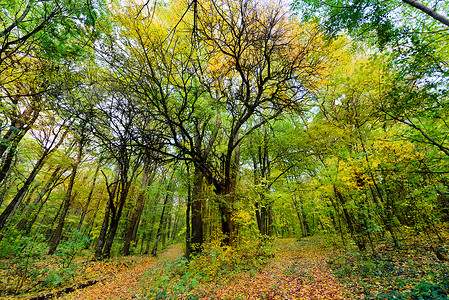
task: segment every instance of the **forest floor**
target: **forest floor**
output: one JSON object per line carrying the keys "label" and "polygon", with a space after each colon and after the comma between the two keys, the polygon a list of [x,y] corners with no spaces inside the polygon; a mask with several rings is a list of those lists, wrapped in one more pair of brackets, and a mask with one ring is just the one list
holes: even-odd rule
{"label": "forest floor", "polygon": [[233,276],[225,276],[219,280],[215,280],[207,284],[201,284],[192,291],[191,295],[198,295],[200,299],[305,299],[354,299],[353,295],[332,273],[331,269],[327,265],[331,249],[311,238],[298,241],[297,239],[281,239],[276,241],[276,256],[256,271],[250,268],[248,272],[238,272]]}
{"label": "forest floor", "polygon": [[[206,248],[202,255],[194,260],[189,266],[183,256],[183,244],[171,245],[156,258],[146,255],[135,255],[94,262],[86,262],[76,276],[52,289],[19,296],[0,297],[0,299],[62,299],[66,300],[117,299],[305,299],[416,299],[411,296],[430,294],[425,299],[447,299],[447,288],[437,282],[437,277],[441,275],[447,276],[448,262],[438,260],[432,252],[419,247],[409,248],[404,247],[400,250],[384,249],[371,253],[346,250],[337,250],[329,245],[321,236],[302,239],[279,239],[275,241],[275,250],[267,256],[270,251],[259,252],[255,246],[247,247],[253,252],[245,252],[245,248],[238,251],[232,249],[224,250],[218,247]],[[253,255],[258,253],[266,253],[263,255]]]}
{"label": "forest floor", "polygon": [[74,299],[78,300],[103,299],[353,299],[352,295],[332,274],[326,263],[329,255],[328,249],[319,247],[309,240],[283,239],[276,241],[277,248],[276,255],[261,267],[246,266],[243,259],[241,269],[218,274],[212,277],[189,275],[181,274],[183,249],[181,244],[171,245],[156,258],[148,256],[133,256],[122,261],[110,262],[100,262],[85,269],[86,276],[83,281],[96,279],[97,283],[87,287],[77,289],[58,298],[67,300]]}

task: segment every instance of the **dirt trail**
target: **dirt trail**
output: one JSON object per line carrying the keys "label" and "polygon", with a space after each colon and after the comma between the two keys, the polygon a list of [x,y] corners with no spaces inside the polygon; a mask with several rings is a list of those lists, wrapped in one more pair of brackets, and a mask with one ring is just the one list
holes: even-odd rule
{"label": "dirt trail", "polygon": [[[325,247],[314,240],[306,239],[298,242],[294,239],[277,240],[278,250],[274,259],[264,267],[262,271],[236,275],[225,278],[219,278],[213,283],[202,283],[194,293],[201,299],[320,299],[337,300],[356,299],[332,274],[326,263],[331,252]],[[136,256],[128,262],[121,260],[111,267],[111,263],[85,272],[93,272],[98,274],[99,282],[92,286],[77,290],[60,298],[67,300],[146,299],[138,293],[141,283],[140,279],[146,272],[154,267],[156,263],[165,259],[173,259],[183,256],[180,244],[171,246],[157,258],[146,256]]]}
{"label": "dirt trail", "polygon": [[291,240],[284,240],[285,245],[277,252],[273,267],[279,273],[283,273],[280,278],[282,289],[275,292],[275,299],[354,299],[354,297],[332,273],[327,263],[331,254],[330,250],[322,244],[316,244],[313,240],[305,239],[301,241]]}
{"label": "dirt trail", "polygon": [[101,300],[124,299],[128,299],[139,298],[136,294],[141,283],[140,278],[159,261],[168,258],[176,258],[182,256],[183,254],[180,244],[170,246],[156,258],[152,257],[148,255],[140,257],[137,262],[133,262],[131,268],[125,263],[120,264],[110,272],[106,267],[99,283],[86,288],[77,290],[58,299],[71,300]]}
{"label": "dirt trail", "polygon": [[335,300],[339,299],[343,300],[356,298],[332,275],[331,271],[327,266],[327,261],[330,253],[326,248],[307,239],[299,242],[294,239],[284,239],[278,241],[279,247],[275,257],[272,262],[265,266],[262,272],[255,274],[246,274],[236,277],[222,285],[211,284],[201,295],[201,299],[302,299],[322,299]]}

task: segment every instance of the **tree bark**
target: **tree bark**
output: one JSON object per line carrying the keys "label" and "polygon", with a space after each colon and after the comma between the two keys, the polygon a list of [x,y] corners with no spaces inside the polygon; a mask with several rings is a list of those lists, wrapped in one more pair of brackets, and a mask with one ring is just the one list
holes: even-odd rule
{"label": "tree bark", "polygon": [[191,237],[190,241],[191,253],[197,253],[201,252],[203,241],[203,231],[202,204],[203,174],[199,168],[195,167],[194,172],[193,184],[191,198]]}
{"label": "tree bark", "polygon": [[105,176],[108,194],[108,201],[105,210],[105,214],[103,220],[102,225],[98,239],[95,249],[95,259],[101,259],[103,254],[103,250],[105,242],[106,236],[108,230],[111,211],[118,186],[119,182],[120,170],[119,166],[117,166],[115,178],[112,184],[112,190],[108,184],[106,176],[103,174]]}
{"label": "tree bark", "polygon": [[112,206],[112,211],[111,220],[106,240],[105,239],[104,247],[102,255],[103,258],[109,258],[111,254],[112,245],[117,232],[118,227],[121,216],[131,185],[133,179],[137,168],[140,164],[140,159],[137,159],[134,163],[133,171],[131,172],[131,176],[128,176],[128,172],[130,168],[130,157],[127,157],[127,160],[123,160],[119,164],[121,169],[120,174],[120,188],[121,186],[120,196],[117,204]]}
{"label": "tree bark", "polygon": [[150,223],[146,248],[144,252],[142,253],[147,254],[148,254],[152,237],[152,235],[154,227],[156,220],[156,214],[158,202],[159,194],[158,192],[156,196],[155,195],[155,200],[153,206],[153,214],[152,219]]}
{"label": "tree bark", "polygon": [[428,7],[417,1],[413,0],[402,0],[403,2],[408,4],[420,10],[428,15],[434,19],[447,26],[449,26],[449,18],[446,17],[438,13],[434,10]]}
{"label": "tree bark", "polygon": [[152,179],[154,176],[154,169],[151,169],[149,165],[147,160],[145,160],[143,175],[141,186],[141,190],[137,197],[136,203],[136,207],[130,218],[130,219],[125,230],[124,239],[124,245],[122,251],[122,255],[126,256],[130,254],[130,246],[132,241],[135,237],[137,230],[140,217],[142,214],[145,204],[146,194],[147,190],[146,189],[151,183]]}
{"label": "tree bark", "polygon": [[84,206],[83,210],[79,223],[77,227],[77,230],[80,231],[82,226],[90,204],[95,186],[96,181],[101,165],[101,158],[98,163],[97,167],[95,171],[93,179],[88,196],[86,201],[86,205]]}
{"label": "tree bark", "polygon": [[155,243],[151,252],[151,255],[155,257],[157,256],[157,253],[158,243],[162,236],[163,231],[166,220],[166,216],[165,214],[167,205],[170,198],[170,192],[172,183],[171,182],[173,178],[174,172],[173,172],[167,187],[166,193],[160,218],[158,230],[156,235],[156,239]]}
{"label": "tree bark", "polygon": [[16,149],[18,146],[20,139],[16,139],[13,143],[10,150],[8,152],[1,168],[0,173],[0,183],[4,181],[4,180],[8,174],[15,156],[17,150]]}
{"label": "tree bark", "polygon": [[28,190],[34,180],[36,176],[43,166],[47,157],[49,153],[48,151],[44,151],[44,152],[38,161],[37,161],[28,177],[13,199],[8,205],[5,209],[0,216],[0,232],[4,227],[7,220],[17,205],[21,200]]}
{"label": "tree bark", "polygon": [[72,167],[72,171],[70,177],[64,202],[63,210],[59,219],[57,228],[53,236],[48,254],[52,256],[55,252],[59,244],[62,237],[62,233],[65,222],[65,219],[69,210],[72,200],[72,192],[74,185],[78,167],[81,162],[84,148],[86,140],[83,137],[79,142],[78,147],[78,151],[76,159]]}
{"label": "tree bark", "polygon": [[11,123],[10,128],[0,140],[0,161],[3,156],[7,153],[6,158],[4,161],[0,171],[0,183],[3,181],[8,173],[9,169],[17,151],[17,147],[24,136],[34,123],[38,116],[40,111],[31,105],[29,105],[21,115],[16,117]]}

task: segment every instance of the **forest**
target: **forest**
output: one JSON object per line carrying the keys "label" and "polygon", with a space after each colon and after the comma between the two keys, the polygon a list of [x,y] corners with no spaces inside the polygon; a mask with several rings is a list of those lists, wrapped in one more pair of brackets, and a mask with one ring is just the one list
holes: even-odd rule
{"label": "forest", "polygon": [[0,0],[0,298],[9,299],[448,299],[449,288],[449,2],[440,0],[294,0],[290,2],[253,0],[78,0]]}

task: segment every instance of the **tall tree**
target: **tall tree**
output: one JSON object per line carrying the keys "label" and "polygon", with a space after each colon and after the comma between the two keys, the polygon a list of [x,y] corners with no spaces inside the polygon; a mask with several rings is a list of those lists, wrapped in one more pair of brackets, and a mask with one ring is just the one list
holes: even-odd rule
{"label": "tall tree", "polygon": [[42,152],[39,158],[34,165],[34,166],[27,178],[13,199],[9,203],[0,216],[0,230],[3,229],[10,215],[18,204],[22,199],[46,161],[51,154],[58,149],[59,146],[64,142],[67,131],[63,124],[58,124],[58,120],[48,117],[48,119],[42,121],[43,128],[35,132],[36,139],[42,148]]}
{"label": "tall tree", "polygon": [[[121,75],[125,70],[135,85],[131,86],[147,107],[148,118],[164,124],[164,131],[158,130],[159,141],[170,146],[161,148],[164,155],[192,161],[197,173],[196,178],[203,176],[209,184],[213,184],[216,193],[221,196],[222,229],[225,236],[225,243],[229,243],[233,237],[232,213],[233,197],[239,165],[239,145],[253,130],[278,117],[285,111],[301,106],[309,89],[319,72],[319,52],[322,44],[314,27],[300,28],[294,21],[290,21],[287,13],[280,7],[264,5],[249,0],[241,3],[229,1],[200,3],[196,8],[195,22],[186,15],[181,23],[173,25],[168,35],[163,31],[165,24],[141,19],[130,22],[127,16],[134,11],[128,11],[121,16],[124,27],[123,38],[129,41],[128,45],[138,45],[130,49],[122,49],[120,53],[130,53],[114,66]],[[166,10],[179,15],[174,6]],[[163,19],[163,9],[155,14]],[[195,32],[193,43],[190,33]],[[185,27],[189,28],[188,32],[181,30]],[[171,17],[167,24],[174,21]]]}
{"label": "tall tree", "polygon": [[53,235],[52,239],[50,243],[50,248],[48,254],[52,256],[55,252],[61,240],[64,226],[67,214],[72,203],[72,194],[79,165],[81,164],[87,142],[86,136],[83,131],[80,138],[76,140],[76,157],[72,164],[71,173],[70,175],[66,193],[63,203],[63,208],[60,216],[59,217],[58,224]]}
{"label": "tall tree", "polygon": [[147,196],[148,188],[151,184],[153,180],[156,173],[156,165],[150,165],[152,162],[144,158],[143,174],[140,191],[138,193],[136,199],[136,206],[134,211],[132,211],[130,218],[124,232],[124,245],[122,251],[122,255],[130,255],[130,250],[131,242],[135,239],[141,216],[143,211]]}
{"label": "tall tree", "polygon": [[104,14],[105,7],[102,1],[83,1],[79,2],[63,1],[45,1],[33,0],[17,2],[18,1],[3,0],[0,15],[0,97],[1,101],[0,110],[0,182],[4,180],[23,137],[30,129],[50,97],[50,92],[59,93],[60,82],[58,77],[72,65],[72,59],[81,57],[85,52],[86,44],[92,40],[96,35],[95,23],[99,16]]}
{"label": "tall tree", "polygon": [[446,123],[441,121],[446,118],[448,110],[448,90],[447,79],[449,75],[447,49],[449,24],[446,12],[449,6],[443,1],[431,1],[425,3],[413,0],[375,1],[368,0],[358,1],[331,1],[299,0],[293,2],[293,8],[298,11],[306,20],[314,16],[322,19],[322,23],[332,36],[338,35],[342,30],[347,29],[350,35],[369,44],[376,43],[381,50],[386,50],[383,54],[389,62],[389,74],[392,78],[387,85],[382,88],[384,92],[382,101],[378,102],[378,109],[384,113],[387,118],[409,126],[415,133],[411,139],[424,143],[430,143],[448,156],[449,150],[445,137],[449,129]]}

